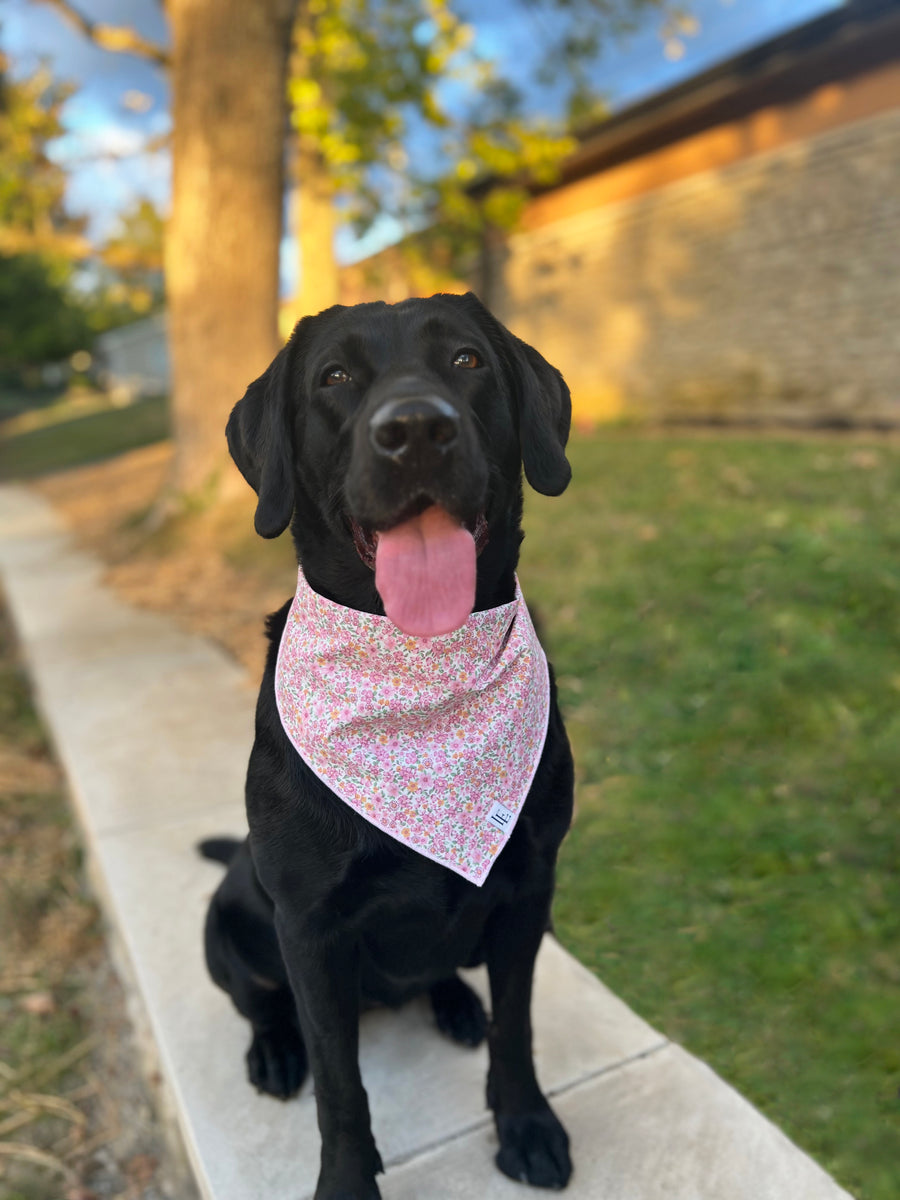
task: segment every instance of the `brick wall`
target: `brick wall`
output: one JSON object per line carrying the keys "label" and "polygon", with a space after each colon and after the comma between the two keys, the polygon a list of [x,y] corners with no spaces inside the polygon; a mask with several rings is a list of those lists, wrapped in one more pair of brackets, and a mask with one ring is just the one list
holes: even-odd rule
{"label": "brick wall", "polygon": [[573,389],[576,415],[585,421],[625,416],[816,423],[900,423],[900,107],[625,199],[546,222],[508,240],[500,290],[490,299],[499,316],[562,370]]}

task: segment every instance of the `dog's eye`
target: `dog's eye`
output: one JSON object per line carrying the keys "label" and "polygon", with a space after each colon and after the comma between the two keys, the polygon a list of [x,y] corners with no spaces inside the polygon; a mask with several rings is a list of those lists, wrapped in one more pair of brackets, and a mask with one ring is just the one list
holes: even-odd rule
{"label": "dog's eye", "polygon": [[472,349],[463,349],[457,353],[453,360],[453,366],[466,369],[474,369],[481,366],[481,362],[477,354]]}
{"label": "dog's eye", "polygon": [[344,368],[339,366],[329,368],[324,372],[323,379],[324,386],[333,386],[346,383],[351,381],[351,377],[348,371]]}

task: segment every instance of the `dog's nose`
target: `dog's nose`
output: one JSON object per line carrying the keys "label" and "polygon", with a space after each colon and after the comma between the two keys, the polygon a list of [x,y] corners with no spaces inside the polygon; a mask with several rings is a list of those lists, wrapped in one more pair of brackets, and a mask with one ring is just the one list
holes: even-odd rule
{"label": "dog's nose", "polygon": [[396,459],[409,454],[423,451],[442,454],[451,448],[458,440],[460,429],[459,415],[449,403],[436,396],[397,398],[382,404],[370,418],[370,438],[375,451],[380,455]]}

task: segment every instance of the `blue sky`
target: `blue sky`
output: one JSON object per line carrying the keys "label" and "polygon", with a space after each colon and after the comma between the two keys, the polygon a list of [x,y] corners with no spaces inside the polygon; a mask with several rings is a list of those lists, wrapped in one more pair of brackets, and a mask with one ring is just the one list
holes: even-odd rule
{"label": "blue sky", "polygon": [[[168,88],[164,73],[139,59],[100,51],[65,24],[54,10],[29,0],[0,0],[0,39],[16,70],[32,70],[41,59],[48,59],[57,73],[79,87],[65,109],[67,136],[56,145],[56,156],[71,166],[70,208],[88,214],[93,235],[101,236],[115,226],[116,214],[140,195],[148,195],[165,208],[169,187],[169,165],[167,153],[135,154],[147,139],[168,130]],[[840,0],[683,0],[698,22],[698,32],[682,39],[681,58],[666,57],[659,13],[650,15],[635,34],[606,46],[592,78],[616,109],[672,85],[752,45],[840,5]],[[549,0],[490,0],[460,0],[460,11],[476,27],[479,50],[502,61],[512,79],[524,80],[536,63],[554,23]],[[134,25],[145,35],[163,43],[167,40],[166,24],[158,0],[77,0],[82,10],[94,20]],[[346,232],[339,242],[341,258],[354,258],[392,235],[389,222],[361,244]],[[552,108],[555,90],[531,89],[536,107]]]}

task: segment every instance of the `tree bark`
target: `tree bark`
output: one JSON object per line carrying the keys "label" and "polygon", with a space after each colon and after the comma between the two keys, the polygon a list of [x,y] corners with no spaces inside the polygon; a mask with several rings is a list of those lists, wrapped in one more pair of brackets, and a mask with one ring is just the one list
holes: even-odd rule
{"label": "tree bark", "polygon": [[283,202],[283,163],[286,128],[286,76],[291,29],[298,0],[168,0],[172,31],[173,199],[165,253],[175,454],[169,502],[189,496],[214,498],[228,476],[224,427],[229,411],[249,383],[264,370],[280,346],[277,330],[279,263]]}
{"label": "tree bark", "polygon": [[295,230],[299,256],[300,280],[293,307],[295,321],[306,315],[314,314],[340,301],[339,275],[334,246],[336,223],[334,204],[334,186],[326,165],[316,145],[308,136],[299,135],[296,142],[292,223]]}

